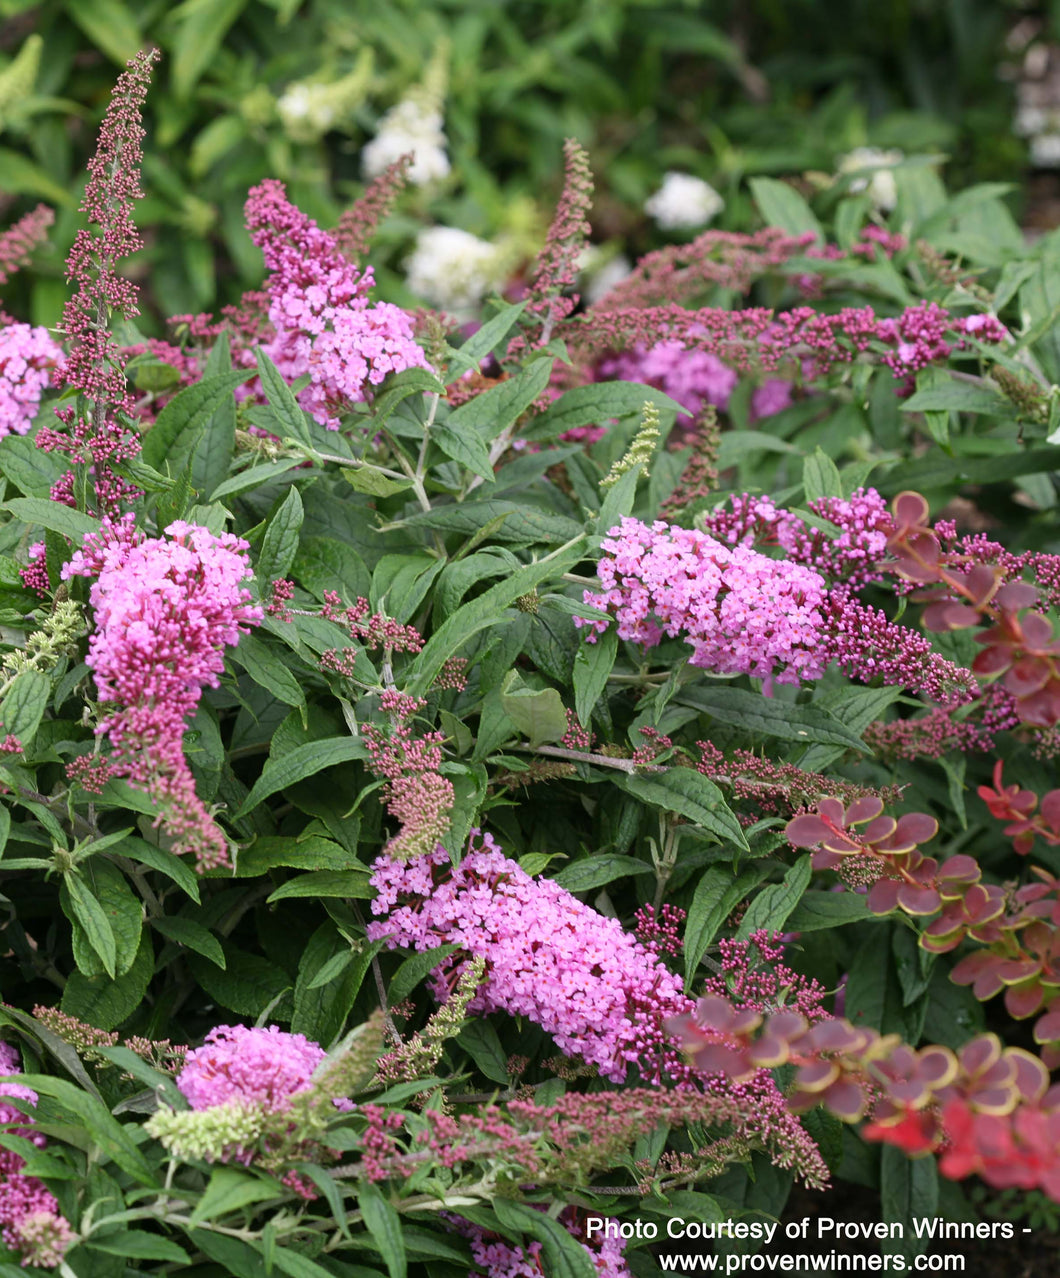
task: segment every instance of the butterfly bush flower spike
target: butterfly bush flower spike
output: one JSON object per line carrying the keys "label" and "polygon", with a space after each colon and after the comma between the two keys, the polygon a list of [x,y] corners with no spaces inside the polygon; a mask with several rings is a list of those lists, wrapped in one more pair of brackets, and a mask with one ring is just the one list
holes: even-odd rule
{"label": "butterfly bush flower spike", "polygon": [[179,852],[195,852],[200,870],[228,864],[227,840],[197,795],[183,749],[185,718],[197,707],[203,686],[216,687],[224,668],[223,653],[264,616],[243,583],[250,574],[246,542],[230,534],[214,535],[204,528],[178,521],[168,526],[162,538],[143,538],[129,516],[116,523],[106,521],[99,536],[90,536],[64,569],[64,577],[95,577],[89,594],[95,620],[86,663],[91,667],[103,706],[117,703],[98,730],[114,747],[114,772],[151,795],[159,809],[159,817]]}

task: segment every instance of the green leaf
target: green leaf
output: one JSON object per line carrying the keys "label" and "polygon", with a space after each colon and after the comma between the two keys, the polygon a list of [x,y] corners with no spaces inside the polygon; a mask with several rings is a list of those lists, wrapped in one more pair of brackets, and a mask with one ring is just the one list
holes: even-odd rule
{"label": "green leaf", "polygon": [[[21,152],[5,147],[0,149],[0,171],[3,175],[3,188],[7,195],[34,195],[64,206],[72,203],[70,191],[54,181],[44,168],[33,162]],[[81,0],[88,5],[93,0]]]}
{"label": "green leaf", "polygon": [[116,978],[117,950],[115,936],[107,913],[77,871],[64,876],[60,891],[60,898],[65,913],[81,927],[92,949],[99,958],[111,979]]}
{"label": "green leaf", "polygon": [[172,1076],[154,1068],[127,1047],[121,1046],[106,1047],[101,1045],[96,1050],[108,1060],[163,1097],[171,1108],[178,1110],[185,1110],[189,1108],[189,1103],[176,1086]]}
{"label": "green leaf", "polygon": [[387,615],[402,623],[408,622],[427,595],[432,585],[445,566],[445,560],[422,554],[393,554],[382,556],[373,573],[369,595],[371,607],[385,611]]}
{"label": "green leaf", "polygon": [[382,425],[388,419],[403,400],[417,394],[434,394],[445,395],[445,385],[429,370],[418,367],[412,367],[388,377],[381,392],[375,396],[372,405],[372,420],[377,425]]}
{"label": "green leaf", "polygon": [[596,1278],[598,1271],[589,1254],[560,1222],[528,1205],[497,1197],[491,1202],[498,1219],[505,1227],[539,1241],[542,1245],[547,1271],[551,1278]]}
{"label": "green leaf", "polygon": [[139,837],[128,837],[110,849],[115,853],[147,866],[165,875],[178,885],[190,897],[197,903],[200,899],[198,878],[190,868],[173,853],[149,843]]}
{"label": "green leaf", "polygon": [[212,500],[219,501],[224,497],[260,487],[304,463],[299,459],[285,459],[254,466],[234,476],[217,486],[212,493]]}
{"label": "green leaf", "polygon": [[318,927],[309,938],[299,961],[293,1001],[292,1031],[324,1044],[331,1044],[342,1032],[371,961],[383,942],[366,945],[359,951],[354,953],[349,942],[339,931],[334,923],[329,919]]}
{"label": "green leaf", "polygon": [[93,44],[123,69],[128,61],[140,50],[142,38],[137,21],[128,7],[117,0],[65,0],[64,9],[71,19],[78,25]]}
{"label": "green leaf", "polygon": [[532,747],[562,739],[568,730],[566,711],[559,693],[555,688],[549,688],[537,691],[521,686],[521,679],[517,671],[510,671],[502,686],[501,703],[505,712],[520,733],[527,737]]}
{"label": "green leaf", "polygon": [[118,1234],[109,1234],[103,1238],[93,1235],[82,1244],[91,1250],[122,1257],[173,1262],[190,1265],[191,1261],[188,1253],[171,1240],[160,1235],[142,1231],[128,1230]]}
{"label": "green leaf", "polygon": [[33,1017],[10,1006],[0,1007],[0,1024],[9,1025],[19,1028],[36,1038],[43,1046],[81,1086],[84,1090],[99,1099],[103,1099],[98,1089],[72,1046],[59,1038],[43,1024]]}
{"label": "green leaf", "polygon": [[693,769],[672,767],[663,772],[645,775],[631,774],[619,779],[616,783],[633,796],[662,809],[683,816],[722,842],[729,842],[743,850],[748,850],[746,839],[736,817],[725,802],[720,790],[705,777]]}
{"label": "green leaf", "polygon": [[457,533],[471,538],[488,523],[496,522],[492,535],[495,540],[526,544],[535,543],[561,543],[576,537],[582,530],[582,525],[566,516],[547,512],[530,505],[494,499],[487,499],[443,506],[407,517],[403,522],[406,528],[427,529],[444,533]]}
{"label": "green leaf", "polygon": [[745,939],[757,930],[782,931],[785,923],[801,899],[810,881],[812,856],[808,853],[800,857],[788,871],[781,883],[766,886],[753,900],[743,916],[737,934],[740,939]]}
{"label": "green leaf", "polygon": [[[191,469],[191,485],[208,500],[228,474],[234,452],[237,415],[234,396],[222,398],[210,419],[206,422],[200,444],[193,455]],[[212,349],[203,370],[203,379],[232,371],[228,333],[222,333]]]}
{"label": "green leaf", "polygon": [[291,571],[293,578],[322,601],[325,591],[335,590],[349,602],[369,595],[371,580],[368,570],[360,556],[351,546],[333,538],[318,536],[302,536]]}
{"label": "green leaf", "polygon": [[188,1231],[188,1236],[194,1246],[219,1265],[228,1278],[261,1278],[264,1271],[263,1257],[260,1249],[238,1239],[202,1229]]}
{"label": "green leaf", "polygon": [[632,513],[641,467],[634,467],[622,474],[605,492],[596,522],[596,533],[601,536],[610,535],[619,524],[621,519]]}
{"label": "green leaf", "polygon": [[144,931],[133,963],[126,974],[113,980],[105,975],[90,977],[76,971],[68,977],[61,1001],[61,1010],[103,1030],[112,1030],[126,1020],[140,1006],[154,972],[154,954],[148,935]]}
{"label": "green leaf", "polygon": [[883,916],[872,915],[868,910],[865,896],[851,892],[834,893],[821,891],[809,891],[804,894],[786,921],[787,930],[794,932],[807,932],[829,929],[851,923],[868,923],[883,921]]}
{"label": "green leaf", "polygon": [[[978,386],[950,376],[943,370],[932,368],[923,370],[934,375],[929,379],[918,376],[916,393],[900,403],[900,411],[905,412],[924,412],[954,410],[976,414],[987,414],[1011,419],[1016,416],[1017,411],[1014,404],[998,391],[986,386]],[[929,383],[922,386],[922,381]]]}
{"label": "green leaf", "polygon": [[605,424],[612,419],[640,415],[646,402],[651,402],[663,413],[676,416],[687,412],[683,406],[657,388],[639,383],[614,381],[597,383],[573,388],[565,392],[542,414],[535,418],[528,431],[521,433],[521,437],[536,440],[551,438],[574,428],[594,424]]}
{"label": "green leaf", "polygon": [[460,430],[454,428],[447,422],[435,424],[431,429],[430,437],[448,457],[457,462],[466,469],[488,481],[492,481],[494,473],[488,449],[481,437],[471,429]]}
{"label": "green leaf", "polygon": [[577,861],[565,867],[553,876],[554,880],[568,891],[575,894],[595,889],[618,878],[634,874],[652,873],[652,867],[637,858],[616,854],[601,853]]}
{"label": "green leaf", "polygon": [[342,476],[355,491],[376,497],[385,498],[406,490],[412,486],[412,479],[394,479],[387,476],[378,468],[368,463],[361,463],[356,467],[342,467]]}
{"label": "green leaf", "polygon": [[446,380],[451,381],[463,371],[477,371],[482,360],[487,356],[501,343],[511,330],[526,307],[527,300],[503,306],[497,314],[487,321],[458,348],[450,351],[450,357]]}
{"label": "green leaf", "polygon": [[185,99],[215,56],[226,34],[245,8],[248,0],[187,0],[170,14],[179,24],[173,44],[172,82],[177,99]]}
{"label": "green leaf", "polygon": [[674,701],[705,711],[721,722],[743,729],[747,732],[806,744],[815,743],[839,745],[868,754],[868,748],[859,736],[828,711],[814,706],[797,706],[767,698],[758,693],[731,687],[683,687],[675,694]]}
{"label": "green leaf", "polygon": [[364,1222],[382,1257],[391,1278],[407,1278],[407,1259],[400,1218],[397,1212],[374,1183],[364,1181],[360,1188],[358,1202]]}
{"label": "green leaf", "polygon": [[225,945],[226,967],[220,970],[212,961],[194,953],[188,955],[187,962],[192,975],[211,999],[225,1008],[242,1016],[255,1018],[289,988],[291,983],[285,972],[275,964],[260,956],[238,949],[229,941]]}
{"label": "green leaf", "polygon": [[807,503],[829,497],[843,497],[842,481],[836,463],[818,446],[812,455],[805,458],[803,468],[803,483]]}
{"label": "green leaf", "polygon": [[450,955],[461,947],[456,944],[445,944],[414,955],[402,962],[388,986],[388,997],[391,1003],[396,1004],[402,1002],[420,982],[424,979]]}
{"label": "green leaf", "polygon": [[159,470],[168,462],[171,474],[176,475],[189,465],[198,443],[199,436],[226,398],[232,396],[234,388],[253,377],[253,371],[235,370],[204,379],[179,391],[163,408],[143,440],[142,458],[149,465]]}
{"label": "green leaf", "polygon": [[792,235],[812,232],[819,242],[824,239],[822,227],[808,204],[790,184],[767,177],[756,177],[749,180],[752,197],[767,225],[778,227]]}
{"label": "green leaf", "polygon": [[226,966],[224,951],[219,941],[206,927],[187,918],[179,916],[160,916],[152,919],[152,926],[168,939],[193,950],[202,955],[222,969]]}
{"label": "green leaf", "polygon": [[303,710],[302,721],[306,723],[306,698],[303,688],[284,662],[267,644],[251,634],[243,634],[233,655],[235,659],[258,685],[266,690],[283,703]]}
{"label": "green leaf", "polygon": [[484,443],[493,440],[516,421],[544,392],[550,382],[552,362],[548,357],[534,360],[515,377],[505,381],[466,402],[448,416],[447,425],[449,430],[462,436],[477,433]]}
{"label": "green leaf", "polygon": [[57,502],[42,498],[14,498],[6,501],[3,506],[18,519],[30,525],[38,525],[68,537],[78,545],[86,535],[98,533],[101,527],[99,520]]}
{"label": "green leaf", "polygon": [[312,439],[305,413],[299,405],[295,395],[275,365],[259,346],[255,351],[260,380],[269,405],[277,417],[280,430],[287,436],[312,448]]}
{"label": "green leaf", "polygon": [[478,1069],[489,1079],[505,1086],[509,1080],[507,1065],[508,1055],[505,1051],[495,1028],[489,1020],[479,1016],[466,1023],[456,1038],[457,1044],[468,1052]]}
{"label": "green leaf", "polygon": [[749,866],[734,877],[731,867],[722,865],[712,865],[697,884],[686,922],[684,943],[685,985],[689,986],[703,957],[718,931],[733,910],[768,873],[768,868],[761,865]]}
{"label": "green leaf", "polygon": [[0,706],[0,721],[5,732],[17,736],[24,750],[31,745],[49,701],[51,681],[47,675],[36,669],[29,667],[21,671],[14,679]]}
{"label": "green leaf", "polygon": [[208,1182],[197,1202],[189,1222],[193,1226],[215,1219],[250,1204],[275,1199],[282,1196],[284,1190],[274,1182],[271,1184],[253,1174],[228,1167],[217,1167],[212,1171]]}
{"label": "green leaf", "polygon": [[303,503],[297,488],[292,485],[285,499],[269,522],[264,535],[256,569],[256,576],[263,587],[268,583],[285,577],[295,558],[298,547],[300,530],[304,519]]}
{"label": "green leaf", "polygon": [[557,578],[578,562],[584,552],[585,538],[581,535],[574,543],[516,571],[475,599],[463,605],[437,629],[415,660],[408,675],[407,688],[412,695],[421,695],[435,679],[445,661],[457,653],[464,643],[480,631],[498,623],[505,608],[520,596],[528,593],[547,580]]}
{"label": "green leaf", "polygon": [[298,876],[279,887],[267,899],[268,905],[289,898],[340,898],[369,899],[375,894],[366,872],[321,870]]}
{"label": "green leaf", "polygon": [[237,877],[252,877],[264,874],[269,870],[278,866],[291,867],[303,870],[347,870],[351,868],[351,856],[343,847],[331,840],[315,835],[294,838],[286,836],[260,838],[249,847],[239,850],[235,873]]}
{"label": "green leaf", "polygon": [[244,816],[265,799],[324,769],[343,763],[366,757],[366,749],[362,741],[349,737],[336,737],[307,743],[275,758],[270,758],[246,799],[234,815],[235,820]]}
{"label": "green leaf", "polygon": [[66,1080],[50,1076],[27,1074],[20,1080],[33,1090],[50,1097],[86,1131],[103,1155],[144,1186],[157,1185],[156,1177],[129,1134],[98,1099]]}
{"label": "green leaf", "polygon": [[[143,909],[140,899],[134,894],[120,870],[103,856],[82,862],[83,881],[91,885],[91,891],[106,915],[116,945],[116,974],[121,977],[129,970],[136,958],[141,940]],[[106,968],[99,960],[95,947],[79,923],[75,921],[72,928],[73,953],[78,967],[87,977],[100,976]],[[113,845],[118,846],[123,839],[120,834]]]}
{"label": "green leaf", "polygon": [[939,1190],[937,1167],[934,1156],[912,1159],[896,1146],[885,1144],[881,1152],[880,1177],[881,1211],[884,1224],[900,1224],[896,1237],[889,1236],[881,1240],[881,1250],[885,1255],[900,1254],[909,1260],[927,1250],[931,1240],[926,1235],[918,1238],[911,1224],[915,1220],[932,1220],[937,1215]]}
{"label": "green leaf", "polygon": [[9,434],[0,441],[0,472],[25,494],[31,497],[46,498],[55,482],[67,470],[60,454],[42,452],[31,437]]}

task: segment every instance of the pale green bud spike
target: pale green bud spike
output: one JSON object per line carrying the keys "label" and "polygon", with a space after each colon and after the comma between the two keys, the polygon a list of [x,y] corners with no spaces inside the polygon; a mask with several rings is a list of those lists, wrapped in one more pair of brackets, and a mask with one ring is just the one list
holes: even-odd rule
{"label": "pale green bud spike", "polygon": [[4,126],[13,108],[17,109],[33,93],[39,70],[44,39],[38,34],[32,34],[27,38],[16,56],[0,73],[0,131]]}
{"label": "pale green bud spike", "polygon": [[649,474],[649,464],[661,435],[659,423],[660,419],[657,406],[652,401],[646,401],[642,409],[641,424],[625,455],[613,464],[610,471],[600,484],[602,490],[610,489],[626,472],[638,467],[646,478]]}

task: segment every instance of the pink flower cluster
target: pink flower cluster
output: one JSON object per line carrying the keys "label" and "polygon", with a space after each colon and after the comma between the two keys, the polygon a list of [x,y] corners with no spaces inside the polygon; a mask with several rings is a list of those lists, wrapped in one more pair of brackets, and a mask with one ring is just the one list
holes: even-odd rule
{"label": "pink flower cluster", "polygon": [[[498,1010],[527,1018],[550,1034],[564,1054],[580,1056],[611,1080],[623,1081],[629,1064],[638,1064],[642,1072],[657,1077],[664,1043],[660,1020],[692,1007],[679,981],[615,919],[602,916],[550,879],[533,880],[515,861],[505,857],[491,836],[475,831],[470,852],[454,867],[442,848],[403,864],[381,856],[375,864],[372,882],[378,892],[372,912],[388,916],[369,925],[368,938],[423,951],[451,942],[486,961],[486,980],[468,1010],[483,1014]],[[435,986],[443,996],[459,977],[459,955],[435,974]]]}
{"label": "pink flower cluster", "polygon": [[203,1110],[232,1101],[244,1101],[277,1113],[289,1109],[291,1095],[307,1089],[315,1069],[327,1058],[324,1050],[301,1034],[287,1033],[274,1026],[249,1028],[237,1025],[216,1027],[206,1035],[204,1045],[189,1052],[175,1083],[194,1110]]}
{"label": "pink flower cluster", "polygon": [[808,502],[809,510],[833,524],[838,532],[831,536],[811,527],[796,514],[777,507],[769,496],[733,495],[727,505],[718,506],[705,517],[702,527],[712,536],[731,545],[777,546],[794,562],[813,568],[831,581],[845,581],[855,589],[882,580],[884,574],[876,565],[887,556],[887,539],[893,523],[885,501],[875,489],[858,488],[848,499],[830,497]]}
{"label": "pink flower cluster", "polygon": [[681,404],[690,418],[699,417],[705,403],[724,410],[738,381],[738,375],[714,355],[704,351],[686,349],[682,341],[671,340],[659,342],[648,348],[637,346],[601,360],[596,370],[596,381],[621,380],[646,383],[657,387]]}
{"label": "pink flower cluster", "polygon": [[[0,1238],[6,1246],[22,1256],[22,1264],[50,1268],[58,1266],[66,1250],[74,1240],[73,1231],[60,1212],[57,1201],[40,1180],[22,1173],[25,1161],[18,1153],[0,1148]],[[38,1147],[45,1144],[44,1137],[34,1132],[30,1120],[18,1109],[4,1101],[5,1097],[36,1103],[38,1095],[29,1088],[16,1082],[0,1082],[0,1130],[30,1138]],[[9,1044],[0,1043],[0,1076],[20,1074],[21,1070],[17,1053]]]}
{"label": "pink flower cluster", "polygon": [[[340,413],[352,403],[366,399],[370,387],[378,386],[388,374],[412,367],[430,368],[425,355],[414,339],[411,316],[390,303],[369,304],[367,294],[374,281],[370,268],[361,273],[342,253],[334,238],[287,200],[283,184],[270,178],[250,191],[246,205],[247,226],[271,273],[267,281],[268,317],[276,334],[263,348],[287,379],[294,380],[308,372],[311,382],[300,394],[300,403],[321,424],[337,430]],[[253,362],[250,352],[244,352],[249,367]]]}
{"label": "pink flower cluster", "polygon": [[608,309],[596,308],[565,323],[562,335],[577,343],[578,360],[589,363],[609,352],[675,341],[687,348],[716,356],[740,376],[772,373],[796,361],[805,382],[810,382],[874,349],[897,377],[909,381],[909,375],[933,360],[942,360],[974,341],[997,344],[1010,336],[1004,326],[990,313],[956,317],[933,303],[922,303],[906,309],[898,317],[879,319],[871,307],[847,307],[833,313],[820,312],[807,305],[780,312],[758,307],[733,310],[717,307],[690,309],[672,304]]}
{"label": "pink flower cluster", "polygon": [[[771,559],[745,545],[726,546],[706,534],[656,521],[651,528],[629,516],[600,544],[605,553],[596,570],[604,589],[584,592],[584,602],[615,614],[620,638],[653,647],[666,635],[684,637],[695,649],[690,664],[725,674],[746,674],[787,683],[820,678],[829,660],[821,648],[827,590],[824,578],[808,567],[788,561]],[[606,621],[575,618],[575,624],[589,628],[590,642],[609,625]]]}
{"label": "pink flower cluster", "polygon": [[135,531],[132,515],[118,522],[105,521],[100,535],[90,536],[64,569],[64,577],[97,576],[89,593],[96,621],[87,656],[102,701],[120,705],[98,729],[115,746],[114,771],[151,794],[178,852],[195,852],[200,870],[228,864],[227,839],[198,797],[183,750],[184,719],[197,706],[203,686],[216,687],[224,667],[223,651],[263,617],[262,609],[249,603],[247,543],[229,534],[214,535],[204,528],[178,521],[168,526],[164,538],[145,538]]}
{"label": "pink flower cluster", "polygon": [[51,339],[46,328],[14,323],[0,328],[0,438],[12,433],[23,435],[27,433],[37,412],[44,390],[49,386],[51,372],[63,358],[62,349]]}
{"label": "pink flower cluster", "polygon": [[[645,383],[657,387],[684,407],[687,417],[678,419],[678,425],[688,428],[708,404],[725,411],[739,379],[738,374],[713,353],[688,347],[684,341],[674,339],[659,341],[649,347],[638,345],[606,357],[597,364],[594,374],[596,381],[623,380]],[[774,414],[789,406],[792,401],[792,383],[785,378],[766,378],[752,393],[750,417],[755,420]],[[575,428],[584,431],[590,428]]]}

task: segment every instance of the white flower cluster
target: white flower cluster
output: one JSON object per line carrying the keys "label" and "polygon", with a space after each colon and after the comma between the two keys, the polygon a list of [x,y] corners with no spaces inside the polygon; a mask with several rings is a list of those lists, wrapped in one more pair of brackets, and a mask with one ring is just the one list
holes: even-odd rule
{"label": "white flower cluster", "polygon": [[494,245],[458,228],[435,225],[419,232],[414,251],[406,261],[407,283],[412,291],[434,306],[444,310],[460,321],[472,318],[485,294],[502,286],[507,268],[507,256]]}
{"label": "white flower cluster", "polygon": [[275,105],[286,133],[292,141],[310,143],[317,141],[332,129],[346,127],[352,120],[355,112],[366,96],[371,84],[374,57],[370,48],[362,51],[351,71],[340,79],[329,83],[310,80],[291,83]]}
{"label": "white flower cluster", "polygon": [[853,192],[866,191],[875,208],[883,212],[888,212],[894,208],[897,202],[897,186],[892,169],[904,160],[904,152],[896,149],[883,150],[875,147],[857,148],[841,158],[836,171],[842,175],[870,169],[877,170],[870,175],[856,178],[849,183],[848,191]]}
{"label": "white flower cluster", "polygon": [[338,117],[330,86],[310,83],[297,83],[290,86],[277,103],[277,109],[286,132],[294,141],[308,141],[317,139],[333,127]]}
{"label": "white flower cluster", "polygon": [[646,201],[644,208],[662,230],[695,228],[706,224],[724,208],[724,201],[717,191],[707,182],[690,174],[674,171],[665,173],[662,187]]}
{"label": "white flower cluster", "polygon": [[375,137],[362,150],[362,166],[366,178],[376,177],[404,154],[412,153],[413,161],[408,173],[408,180],[419,187],[444,178],[450,173],[441,111],[427,103],[421,95],[413,94],[402,100],[381,118]]}
{"label": "white flower cluster", "polygon": [[1038,168],[1060,168],[1060,112],[1055,109],[1049,110],[1036,105],[1021,105],[1015,118],[1014,129],[1015,135],[1030,138],[1031,165]]}

